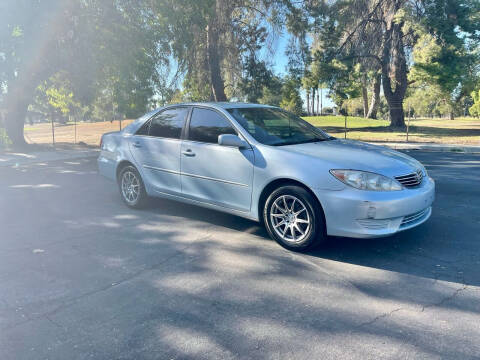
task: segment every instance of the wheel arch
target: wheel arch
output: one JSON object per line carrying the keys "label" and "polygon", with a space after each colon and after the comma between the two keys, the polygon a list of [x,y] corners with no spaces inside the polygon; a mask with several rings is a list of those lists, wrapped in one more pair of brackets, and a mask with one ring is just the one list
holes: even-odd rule
{"label": "wheel arch", "polygon": [[138,171],[137,167],[130,161],[128,160],[123,160],[119,162],[116,168],[116,170],[115,177],[118,183],[118,178],[120,174],[120,173],[124,167],[129,166],[133,166]]}
{"label": "wheel arch", "polygon": [[300,181],[288,178],[281,178],[273,180],[264,187],[260,195],[258,203],[258,213],[259,221],[263,223],[263,209],[266,201],[269,195],[276,189],[282,186],[293,185],[301,187],[307,191],[315,200],[319,206],[321,210],[321,215],[322,215],[325,227],[325,233],[327,226],[324,209],[320,201],[313,191],[306,185]]}

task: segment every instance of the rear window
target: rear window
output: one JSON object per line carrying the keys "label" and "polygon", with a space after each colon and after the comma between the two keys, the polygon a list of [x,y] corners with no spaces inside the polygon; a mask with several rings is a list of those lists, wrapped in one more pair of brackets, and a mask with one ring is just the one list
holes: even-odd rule
{"label": "rear window", "polygon": [[180,139],[182,130],[183,128],[188,111],[188,108],[175,108],[173,109],[168,109],[155,116],[151,121],[149,129],[149,136],[168,138],[176,139]]}
{"label": "rear window", "polygon": [[189,109],[186,107],[180,107],[178,108],[171,108],[163,111],[158,114],[141,126],[135,135],[147,135],[156,137],[176,139],[180,139],[182,131]]}

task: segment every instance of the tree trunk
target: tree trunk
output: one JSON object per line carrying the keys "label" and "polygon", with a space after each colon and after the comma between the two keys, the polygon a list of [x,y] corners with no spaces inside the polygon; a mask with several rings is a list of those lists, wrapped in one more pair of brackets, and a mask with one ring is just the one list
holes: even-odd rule
{"label": "tree trunk", "polygon": [[24,124],[29,104],[22,103],[24,104],[16,104],[16,106],[10,108],[7,112],[5,119],[5,129],[7,134],[9,138],[12,143],[12,147],[17,149],[26,148],[27,144],[24,137]]}
{"label": "tree trunk", "polygon": [[403,99],[399,98],[387,100],[389,106],[390,122],[390,126],[394,128],[404,128],[405,126],[405,116],[403,108]]}
{"label": "tree trunk", "polygon": [[402,31],[403,21],[397,22],[393,18],[387,26],[385,36],[385,42],[382,55],[382,81],[384,93],[386,99],[389,107],[390,119],[390,126],[394,128],[405,128],[405,123],[403,107],[403,102],[407,86],[407,67],[403,43],[403,33]]}
{"label": "tree trunk", "polygon": [[317,115],[320,115],[319,107],[320,105],[320,98],[319,94],[321,90],[320,88],[318,91],[317,89],[317,112],[316,110]]}
{"label": "tree trunk", "polygon": [[380,92],[381,78],[381,74],[377,74],[374,79],[372,86],[372,96],[370,106],[367,114],[367,118],[375,119],[377,118],[377,114],[378,108],[380,101]]}
{"label": "tree trunk", "polygon": [[216,19],[207,26],[207,46],[208,62],[210,74],[211,86],[215,102],[216,101],[227,101],[224,89],[224,82],[221,74],[220,63],[220,58],[218,46],[218,39],[219,37]]}
{"label": "tree trunk", "polygon": [[315,88],[312,88],[312,96],[311,100],[312,104],[311,108],[312,110],[312,115],[315,116]]}
{"label": "tree trunk", "polygon": [[362,89],[363,109],[363,117],[366,118],[367,118],[368,108],[368,98],[367,85],[367,81],[366,74],[363,74],[361,79],[362,85]]}
{"label": "tree trunk", "polygon": [[310,92],[307,91],[307,116],[310,115]]}
{"label": "tree trunk", "polygon": [[17,149],[24,149],[28,145],[24,137],[24,126],[28,111],[28,107],[33,101],[36,88],[42,81],[49,78],[52,74],[52,69],[45,67],[41,67],[41,59],[34,59],[33,63],[37,66],[35,73],[29,69],[21,69],[16,77],[13,73],[8,78],[8,83],[7,87],[8,91],[4,97],[4,104],[6,111],[4,122],[6,132],[12,144],[12,148]]}
{"label": "tree trunk", "polygon": [[27,114],[28,108],[33,98],[35,87],[35,80],[32,78],[26,78],[22,80],[18,79],[10,81],[10,88],[5,98],[6,112],[5,121],[5,129],[13,148],[25,148],[27,144],[24,137],[24,125]]}
{"label": "tree trunk", "polygon": [[320,115],[323,115],[323,99],[322,88],[320,88]]}

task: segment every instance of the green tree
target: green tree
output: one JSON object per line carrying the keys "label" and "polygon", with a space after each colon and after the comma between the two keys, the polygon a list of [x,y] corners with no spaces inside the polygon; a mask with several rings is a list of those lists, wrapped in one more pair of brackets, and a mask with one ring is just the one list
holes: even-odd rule
{"label": "green tree", "polygon": [[[479,14],[479,2],[475,0],[362,0],[326,2],[314,0],[306,3],[305,10],[310,16],[311,27],[321,41],[321,45],[319,49],[321,61],[327,64],[334,60],[345,62],[353,61],[362,65],[369,62],[376,64],[372,69],[376,74],[376,69],[381,69],[383,92],[389,106],[391,125],[395,127],[404,127],[403,102],[409,82],[408,74],[411,63],[407,58],[423,34],[430,34],[434,40],[442,49],[438,55],[432,58],[437,66],[418,66],[434,81],[448,92],[467,93],[448,84],[458,84],[472,74],[471,67],[465,65],[475,63],[471,59],[472,49],[477,48],[480,27]],[[336,74],[332,73],[329,84],[334,85],[336,80]],[[452,80],[447,79],[454,74]]]}
{"label": "green tree", "polygon": [[149,19],[144,6],[149,4],[146,0],[132,2],[125,0],[99,1],[91,0],[40,0],[36,1],[22,0],[5,0],[0,3],[0,77],[1,87],[5,93],[3,103],[7,113],[5,123],[6,131],[15,146],[24,146],[23,126],[28,107],[33,103],[36,89],[56,73],[63,72],[67,74],[74,96],[85,105],[91,103],[99,93],[105,89],[105,84],[113,84],[118,103],[125,107],[124,113],[138,114],[144,111],[146,101],[153,93],[157,65],[162,59],[158,54],[164,52],[160,34]]}
{"label": "green tree", "polygon": [[413,49],[413,59],[414,63],[409,78],[414,82],[422,82],[438,87],[441,91],[442,100],[450,109],[450,118],[453,119],[455,108],[461,107],[461,100],[472,91],[478,76],[479,53],[478,52],[480,24],[480,3],[476,1],[464,0],[460,1],[446,0],[426,0],[423,5],[423,19],[421,19],[421,32],[417,31],[418,35],[416,43]]}
{"label": "green tree", "polygon": [[64,122],[67,120],[67,116],[76,115],[83,110],[79,101],[75,99],[70,83],[64,72],[59,72],[52,76],[36,88],[33,102],[28,108],[42,114],[47,118],[55,119]]}
{"label": "green tree", "polygon": [[262,96],[258,100],[259,103],[274,106],[280,106],[282,99],[282,94],[283,82],[281,78],[277,76],[272,76],[270,80],[262,89]]}
{"label": "green tree", "polygon": [[[153,2],[157,22],[169,39],[168,50],[179,67],[179,72],[183,74],[183,97],[198,100],[226,101],[228,97],[242,96],[234,92],[238,89],[238,81],[249,74],[250,70],[257,71],[259,62],[252,63],[253,55],[258,47],[264,42],[266,29],[262,24],[274,18],[273,10],[277,2],[268,0],[175,0],[157,0]],[[257,97],[262,84],[253,84],[256,94],[252,97]],[[246,69],[255,63],[256,69]],[[248,85],[242,82],[243,90]],[[246,67],[242,66],[245,59]]]}
{"label": "green tree", "polygon": [[244,64],[244,75],[238,85],[240,92],[246,100],[248,102],[257,103],[263,95],[264,88],[268,88],[268,86],[271,82],[273,77],[273,72],[269,69],[264,61],[258,61],[254,54],[250,54]]}
{"label": "green tree", "polygon": [[279,106],[300,116],[303,112],[303,102],[298,89],[298,82],[294,79],[290,77],[286,79],[282,89],[282,99]]}
{"label": "green tree", "polygon": [[471,115],[476,117],[480,117],[480,90],[476,90],[471,93],[474,103],[469,109],[470,116]]}
{"label": "green tree", "polygon": [[12,1],[1,1],[0,16],[0,65],[2,87],[6,93],[4,97],[4,106],[7,112],[5,123],[7,133],[14,145],[21,146],[25,144],[23,133],[23,126],[28,107],[32,102],[36,88],[56,72],[63,65],[71,64],[65,60],[73,54],[79,55],[77,49],[84,45],[79,43],[73,46],[76,38],[79,42],[77,35],[82,19],[75,15],[79,7],[78,3],[70,0],[62,1],[39,1],[33,2],[24,0]]}

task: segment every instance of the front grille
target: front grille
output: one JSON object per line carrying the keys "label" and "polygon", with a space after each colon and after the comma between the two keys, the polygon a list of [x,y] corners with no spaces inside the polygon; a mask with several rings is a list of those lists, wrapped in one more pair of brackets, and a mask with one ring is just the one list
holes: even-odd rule
{"label": "front grille", "polygon": [[408,188],[416,187],[416,186],[420,185],[423,179],[423,173],[421,169],[418,169],[416,172],[405,175],[400,176],[396,176],[395,179],[404,186]]}
{"label": "front grille", "polygon": [[413,214],[408,215],[404,217],[400,225],[400,227],[406,226],[419,222],[424,219],[424,217],[428,215],[430,208],[427,208]]}
{"label": "front grille", "polygon": [[366,228],[375,230],[379,230],[388,228],[390,221],[389,219],[360,219],[358,220],[357,220],[360,225]]}

